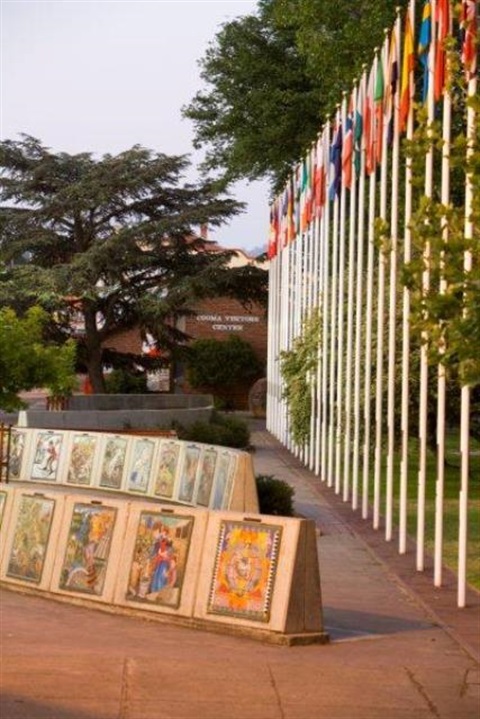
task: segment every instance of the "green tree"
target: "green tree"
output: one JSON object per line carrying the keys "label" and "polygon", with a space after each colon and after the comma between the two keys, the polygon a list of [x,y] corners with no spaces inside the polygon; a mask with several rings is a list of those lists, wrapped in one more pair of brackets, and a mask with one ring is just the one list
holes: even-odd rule
{"label": "green tree", "polygon": [[307,147],[316,137],[322,122],[340,100],[342,90],[348,89],[354,77],[360,75],[362,63],[371,61],[374,47],[382,44],[384,27],[390,27],[395,16],[395,6],[388,0],[353,0],[340,6],[331,0],[260,0],[256,15],[248,15],[225,24],[210,45],[200,64],[202,78],[208,87],[198,93],[184,109],[184,115],[193,121],[195,130],[195,146],[206,150],[204,169],[218,171],[226,183],[243,177],[248,179],[271,178],[274,189],[280,190],[290,172],[292,163],[298,160]]}
{"label": "green tree", "polygon": [[171,157],[136,146],[116,156],[106,155],[97,160],[88,153],[73,155],[65,153],[54,154],[33,137],[23,136],[19,142],[8,140],[0,143],[0,201],[0,305],[10,305],[22,312],[36,302],[49,311],[53,336],[60,341],[75,335],[79,346],[79,361],[87,368],[94,392],[104,392],[102,364],[148,363],[148,359],[140,356],[122,357],[108,346],[110,338],[120,331],[137,326],[151,333],[161,347],[171,349],[186,337],[175,328],[176,317],[191,312],[193,299],[220,293],[257,301],[266,295],[266,272],[249,267],[235,270],[226,269],[231,252],[209,251],[208,244],[193,233],[194,228],[206,223],[216,227],[241,209],[241,205],[228,197],[221,198],[208,182],[200,185],[180,184],[188,163],[185,157]]}
{"label": "green tree", "polygon": [[69,394],[75,386],[76,380],[74,371],[75,357],[75,342],[69,341],[60,347],[44,341],[43,332],[48,319],[47,314],[38,307],[33,307],[20,319],[12,309],[6,308],[0,309],[0,407],[8,411],[15,410],[23,405],[18,393],[39,386],[49,388],[54,396]]}

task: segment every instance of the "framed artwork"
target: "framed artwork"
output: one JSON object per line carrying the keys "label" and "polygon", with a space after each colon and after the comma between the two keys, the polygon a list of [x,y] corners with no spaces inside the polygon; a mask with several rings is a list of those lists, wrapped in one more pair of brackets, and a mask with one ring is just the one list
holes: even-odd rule
{"label": "framed artwork", "polygon": [[181,443],[172,440],[168,441],[161,441],[155,478],[153,493],[156,497],[172,498],[173,494],[177,470],[180,463],[181,451],[182,447]]}
{"label": "framed artwork", "polygon": [[164,512],[142,511],[139,516],[134,547],[129,569],[127,590],[124,598],[128,601],[164,606],[175,608],[179,606],[194,523],[194,517]]}
{"label": "framed artwork", "polygon": [[56,482],[57,480],[61,456],[63,438],[63,434],[59,432],[49,431],[40,431],[35,435],[31,475],[31,479],[38,479],[48,481]]}
{"label": "framed artwork", "polygon": [[99,439],[97,435],[91,435],[84,433],[82,434],[74,434],[71,441],[69,460],[66,481],[68,484],[88,486],[92,483],[94,462],[97,447]]}
{"label": "framed artwork", "polygon": [[7,514],[7,503],[9,506],[11,501],[9,498],[9,494],[12,490],[8,487],[4,487],[0,489],[0,531],[5,526],[8,519]]}
{"label": "framed artwork", "polygon": [[128,469],[126,490],[134,492],[146,493],[149,485],[149,481],[152,468],[155,445],[155,441],[144,438],[138,438],[134,440]]}
{"label": "framed artwork", "polygon": [[196,497],[195,503],[200,506],[205,507],[209,507],[210,499],[218,456],[218,451],[212,447],[204,450],[201,459],[197,478]]}
{"label": "framed artwork", "polygon": [[193,499],[193,495],[194,491],[197,472],[201,451],[199,446],[195,445],[188,445],[185,449],[185,453],[184,460],[180,477],[180,482],[178,492],[178,499],[179,501],[191,503]]}
{"label": "framed artwork", "polygon": [[225,502],[227,491],[231,476],[230,467],[233,455],[227,451],[222,451],[218,460],[212,501],[210,505],[212,509],[221,509],[225,506]]}
{"label": "framed artwork", "polygon": [[9,479],[14,480],[20,480],[22,477],[22,470],[27,452],[27,430],[12,428],[11,432],[10,445],[9,468]]}
{"label": "framed artwork", "polygon": [[16,520],[13,530],[13,536],[7,560],[7,564],[5,573],[7,577],[38,585],[42,582],[45,561],[49,543],[56,502],[53,498],[35,494],[24,494],[20,498],[16,516]]}
{"label": "framed artwork", "polygon": [[102,504],[75,502],[72,509],[63,558],[58,580],[58,588],[66,592],[87,594],[101,597],[104,591],[106,575],[117,511],[116,507],[106,506]]}
{"label": "framed artwork", "polygon": [[270,610],[282,532],[282,527],[275,525],[238,521],[221,520],[213,575],[209,595],[207,613],[219,614],[262,622],[268,622],[270,618]]}
{"label": "framed artwork", "polygon": [[128,445],[127,438],[119,436],[110,436],[106,438],[103,451],[99,482],[99,486],[104,488],[120,490],[121,488]]}

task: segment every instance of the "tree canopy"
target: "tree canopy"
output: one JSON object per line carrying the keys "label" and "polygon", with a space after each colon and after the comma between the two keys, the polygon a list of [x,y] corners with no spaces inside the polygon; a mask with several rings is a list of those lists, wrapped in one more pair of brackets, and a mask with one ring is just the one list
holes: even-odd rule
{"label": "tree canopy", "polygon": [[[0,144],[0,230],[0,305],[14,307],[20,312],[37,303],[50,312],[52,335],[60,341],[75,335],[79,346],[79,358],[88,371],[94,391],[104,391],[102,364],[106,362],[114,366],[119,357],[109,346],[109,339],[120,331],[136,326],[151,333],[161,347],[171,347],[184,338],[175,326],[175,317],[191,312],[193,299],[223,293],[245,299],[261,299],[265,294],[267,273],[253,268],[226,270],[230,252],[212,251],[211,244],[198,236],[197,228],[205,223],[216,227],[242,209],[241,204],[218,193],[209,182],[197,184],[181,183],[189,162],[183,156],[169,156],[136,146],[115,156],[107,154],[98,159],[87,153],[76,154],[54,153],[29,135],[18,141],[6,140]],[[148,362],[144,357],[130,357],[132,362]]]}
{"label": "tree canopy", "polygon": [[[363,63],[372,61],[374,47],[382,44],[384,28],[391,26],[395,16],[395,5],[388,0],[354,0],[340,5],[332,0],[260,0],[257,13],[224,24],[207,50],[200,64],[202,78],[208,87],[198,92],[183,112],[194,123],[196,147],[206,149],[204,170],[218,172],[224,182],[245,178],[250,179],[270,178],[274,189],[280,189],[289,173],[292,165],[315,138],[322,123],[340,100],[342,91],[348,90],[355,76],[359,77]],[[405,0],[397,5],[406,6]]]}

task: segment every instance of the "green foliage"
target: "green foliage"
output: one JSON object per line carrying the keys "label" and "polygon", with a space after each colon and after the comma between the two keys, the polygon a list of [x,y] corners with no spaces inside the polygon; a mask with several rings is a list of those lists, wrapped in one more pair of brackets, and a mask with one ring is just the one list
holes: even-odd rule
{"label": "green foliage", "polygon": [[147,382],[145,373],[141,372],[134,373],[130,371],[122,369],[116,369],[106,375],[105,380],[106,392],[112,394],[143,394],[147,393]]}
{"label": "green foliage", "polygon": [[23,405],[19,397],[19,392],[37,387],[48,387],[54,396],[69,395],[76,384],[74,369],[75,361],[75,343],[69,341],[62,347],[47,343],[43,340],[43,331],[48,319],[47,314],[38,307],[33,307],[21,318],[10,308],[0,309],[0,406],[7,411],[17,409]]}
{"label": "green foliage", "polygon": [[[74,336],[79,345],[79,360],[87,367],[95,393],[104,391],[102,364],[104,360],[115,367],[114,349],[107,349],[109,338],[135,326],[150,332],[162,348],[173,349],[186,337],[176,328],[174,320],[190,311],[198,297],[213,296],[228,286],[232,294],[248,299],[250,288],[258,298],[258,286],[254,282],[240,287],[240,281],[227,280],[230,252],[205,252],[205,241],[195,235],[195,229],[205,222],[216,228],[241,209],[241,205],[230,198],[222,198],[210,183],[181,185],[188,163],[184,157],[163,155],[137,146],[115,156],[107,155],[97,159],[88,153],[73,155],[65,153],[54,154],[33,137],[23,136],[20,141],[6,140],[0,143],[0,306],[11,305],[22,312],[33,304],[40,304],[50,314],[50,331],[59,341]],[[141,364],[145,357],[131,356],[131,364]],[[85,330],[78,333],[79,319]]]}
{"label": "green foliage", "polygon": [[309,441],[310,429],[310,424],[312,409],[311,402],[312,390],[315,386],[318,357],[318,348],[321,337],[320,311],[317,309],[304,319],[302,326],[302,333],[294,341],[290,350],[281,352],[280,357],[282,378],[284,383],[283,394],[287,404],[291,427],[292,438],[296,444],[302,445]]}
{"label": "green foliage", "polygon": [[294,516],[293,498],[296,491],[288,483],[271,475],[256,475],[256,483],[260,513],[270,515],[285,516],[289,517]]}
{"label": "green foliage", "polygon": [[[311,142],[315,140],[322,120],[333,111],[342,91],[348,89],[354,77],[359,77],[363,63],[372,61],[374,47],[382,44],[384,28],[391,26],[395,16],[395,5],[388,0],[355,0],[339,5],[331,0],[260,0],[257,13],[223,24],[201,62],[202,76],[207,88],[198,92],[183,112],[195,125],[195,147],[206,149],[205,169],[219,171],[226,182],[241,178],[255,179],[270,177],[275,190],[281,189],[291,170],[292,163],[298,160]],[[398,4],[405,6],[406,0]]]}
{"label": "green foliage", "polygon": [[230,335],[228,339],[224,341],[213,339],[198,339],[190,345],[188,353],[187,374],[188,380],[193,387],[207,389],[224,398],[229,389],[240,384],[251,382],[261,376],[263,372],[263,366],[249,343],[237,335]]}
{"label": "green foliage", "polygon": [[180,439],[187,441],[191,441],[221,446],[243,449],[248,448],[250,441],[250,433],[247,422],[238,417],[225,415],[214,412],[210,422],[196,422],[187,428],[176,426],[177,432]]}

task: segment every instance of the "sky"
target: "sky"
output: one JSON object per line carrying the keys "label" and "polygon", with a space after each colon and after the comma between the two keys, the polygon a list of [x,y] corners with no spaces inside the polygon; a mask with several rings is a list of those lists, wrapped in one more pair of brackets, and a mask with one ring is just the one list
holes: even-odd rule
{"label": "sky", "polygon": [[[193,164],[186,181],[199,179],[197,168],[202,155],[193,148],[193,123],[181,117],[181,110],[203,86],[198,63],[223,23],[256,10],[256,0],[0,0],[0,139],[19,140],[19,133],[31,134],[55,152],[91,152],[95,155],[116,154],[137,144],[168,155],[188,154]],[[235,186],[233,196],[247,204],[247,211],[208,236],[224,246],[252,251],[266,245],[268,230],[268,188],[266,182],[242,183]]]}

